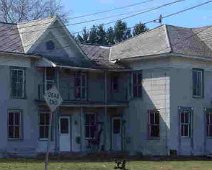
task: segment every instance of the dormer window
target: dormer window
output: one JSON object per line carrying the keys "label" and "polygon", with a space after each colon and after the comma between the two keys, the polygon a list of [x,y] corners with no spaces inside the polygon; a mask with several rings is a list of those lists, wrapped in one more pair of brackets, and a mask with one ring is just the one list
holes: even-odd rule
{"label": "dormer window", "polygon": [[47,50],[51,50],[55,49],[55,45],[53,41],[51,40],[49,41],[47,41],[46,44],[46,48]]}

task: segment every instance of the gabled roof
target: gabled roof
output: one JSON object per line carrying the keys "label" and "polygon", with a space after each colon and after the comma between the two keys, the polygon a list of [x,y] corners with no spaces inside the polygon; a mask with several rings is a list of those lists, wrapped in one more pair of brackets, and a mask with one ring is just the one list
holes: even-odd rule
{"label": "gabled roof", "polygon": [[23,48],[25,53],[27,53],[33,45],[41,36],[53,23],[56,19],[56,17],[48,17],[48,18],[40,20],[36,20],[28,22],[22,23],[18,23],[17,25],[18,29],[22,42]]}
{"label": "gabled roof", "polygon": [[156,55],[172,53],[177,54],[181,54],[191,56],[212,57],[212,27],[194,28],[187,28],[179,27],[168,25],[163,25],[151,30],[132,38],[113,46],[111,50],[110,60],[129,59],[129,58],[149,56]]}
{"label": "gabled roof", "polygon": [[24,50],[21,42],[21,38],[20,36],[17,28],[17,24],[5,23],[1,22],[0,25],[0,51],[9,52],[20,53],[24,53]]}

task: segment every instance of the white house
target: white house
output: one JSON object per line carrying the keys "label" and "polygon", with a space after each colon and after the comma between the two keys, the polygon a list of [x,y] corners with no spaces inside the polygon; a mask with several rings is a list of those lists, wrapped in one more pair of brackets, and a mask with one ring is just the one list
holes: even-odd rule
{"label": "white house", "polygon": [[47,143],[49,123],[49,110],[43,98],[44,92],[55,85],[60,92],[64,102],[54,113],[51,139],[51,152],[58,153],[68,152],[72,153],[107,152],[126,152],[130,154],[157,155],[168,155],[172,154],[183,155],[207,155],[212,153],[212,99],[211,95],[212,85],[212,33],[212,27],[192,28],[184,28],[168,25],[163,25],[120,43],[110,47],[96,46],[77,44],[61,20],[57,17],[17,24],[0,23],[0,90],[1,94],[0,103],[0,118],[1,122],[0,126],[2,130],[0,134],[0,152],[2,156],[13,154],[30,156],[45,152]]}

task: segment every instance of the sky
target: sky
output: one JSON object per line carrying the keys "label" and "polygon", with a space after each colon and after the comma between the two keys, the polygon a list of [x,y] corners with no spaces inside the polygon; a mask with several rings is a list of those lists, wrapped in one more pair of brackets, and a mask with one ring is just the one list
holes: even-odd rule
{"label": "sky", "polygon": [[[79,16],[112,9],[121,7],[133,4],[142,2],[148,0],[60,0],[65,9],[64,10],[68,12],[68,19],[69,23],[67,24],[68,28],[72,33],[80,31],[85,27],[88,29],[92,27],[92,25],[97,25],[106,23],[111,21],[115,21],[124,17],[154,8],[167,3],[177,1],[175,0],[153,0],[149,2],[120,10],[117,10],[96,15],[79,18],[72,18]],[[163,24],[167,24],[185,27],[199,27],[208,25],[212,25],[212,2],[210,3],[195,9],[173,16],[169,18],[163,19]],[[149,12],[124,20],[127,23],[128,27],[133,27],[136,23],[143,22],[143,23],[159,18],[160,15],[164,16],[196,5],[210,0],[184,0],[184,1]],[[76,23],[96,19],[118,15],[125,13],[125,15],[110,18],[106,19],[102,19],[98,21],[92,22],[76,25]],[[159,23],[152,23],[145,25],[151,29],[155,27],[159,26]],[[105,28],[109,27],[114,25],[114,23],[105,26]]]}

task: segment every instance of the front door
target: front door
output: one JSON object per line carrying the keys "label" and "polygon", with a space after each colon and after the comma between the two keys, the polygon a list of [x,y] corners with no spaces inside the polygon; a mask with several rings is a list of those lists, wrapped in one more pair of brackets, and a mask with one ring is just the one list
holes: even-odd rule
{"label": "front door", "polygon": [[121,133],[122,135],[121,128],[121,121],[120,117],[113,117],[112,120],[112,150],[115,151],[120,151],[122,150],[122,146]]}
{"label": "front door", "polygon": [[59,120],[59,141],[60,151],[63,152],[69,152],[71,149],[71,141],[70,126],[70,117],[66,116],[61,116]]}

